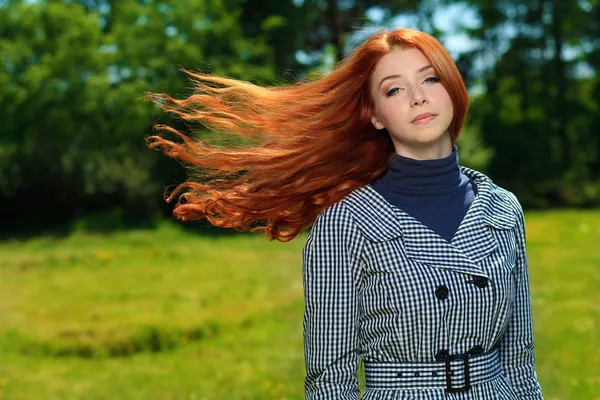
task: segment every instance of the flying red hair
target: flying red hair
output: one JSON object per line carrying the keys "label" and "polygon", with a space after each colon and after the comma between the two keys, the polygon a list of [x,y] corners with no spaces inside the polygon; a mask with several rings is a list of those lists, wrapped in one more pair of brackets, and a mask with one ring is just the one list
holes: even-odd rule
{"label": "flying red hair", "polygon": [[458,138],[468,107],[467,91],[456,65],[444,47],[433,36],[411,29],[398,29],[391,32],[383,31],[372,36],[354,50],[329,74],[318,79],[282,87],[263,87],[242,81],[184,70],[194,84],[194,95],[179,101],[166,94],[146,93],[147,97],[161,108],[176,115],[186,121],[197,122],[218,133],[240,135],[254,141],[255,145],[236,148],[210,145],[207,141],[194,139],[166,125],[156,124],[155,129],[173,133],[179,140],[175,142],[157,135],[147,137],[147,143],[201,174],[177,186],[166,198],[168,202],[178,198],[173,215],[184,221],[205,219],[217,226],[252,232],[261,231],[271,240],[290,241],[312,223],[322,210],[335,203],[355,189],[371,182],[386,171],[389,158],[395,151],[387,130],[377,131],[370,122],[372,103],[369,87],[369,78],[378,60],[396,46],[418,48],[435,68],[453,103],[454,116],[449,129],[453,141]]}

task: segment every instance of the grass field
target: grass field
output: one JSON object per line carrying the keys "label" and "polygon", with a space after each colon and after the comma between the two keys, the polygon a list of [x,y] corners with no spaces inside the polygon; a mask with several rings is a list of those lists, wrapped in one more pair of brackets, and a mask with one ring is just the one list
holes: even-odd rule
{"label": "grass field", "polygon": [[[149,399],[303,399],[303,382],[301,250],[305,235],[290,243],[268,242],[264,237],[247,235],[203,236],[181,229],[176,223],[163,223],[158,229],[128,231],[110,234],[74,234],[67,237],[46,237],[0,242],[0,399]],[[562,211],[526,214],[538,375],[547,400],[600,400],[600,212],[596,211]]]}

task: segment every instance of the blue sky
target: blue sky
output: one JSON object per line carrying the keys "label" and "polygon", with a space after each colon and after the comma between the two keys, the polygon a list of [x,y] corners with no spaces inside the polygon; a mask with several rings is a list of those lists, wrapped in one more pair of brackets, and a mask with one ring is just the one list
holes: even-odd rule
{"label": "blue sky", "polygon": [[[464,3],[456,3],[448,6],[438,7],[433,17],[433,22],[437,28],[447,33],[445,36],[436,38],[443,43],[453,58],[457,58],[461,52],[468,51],[474,47],[475,42],[465,34],[458,33],[454,27],[458,25],[463,25],[473,28],[481,25],[477,12],[470,8]],[[402,27],[420,29],[416,15],[396,15],[389,23],[383,24],[384,13],[383,9],[376,7],[372,7],[365,12],[369,22],[362,28],[351,35],[347,42],[347,51],[356,46],[367,37],[381,29],[386,29],[390,30],[395,28]],[[316,53],[311,55],[301,50],[296,55],[299,62],[310,63],[311,58],[320,58],[321,54]],[[329,61],[325,60],[326,69],[333,66],[333,60]],[[302,0],[293,0],[299,2]]]}
{"label": "blue sky", "polygon": [[[433,16],[433,22],[438,29],[449,33],[443,37],[438,38],[444,45],[452,56],[456,57],[462,52],[467,51],[473,48],[474,42],[466,35],[455,32],[454,26],[463,25],[472,28],[478,27],[481,23],[478,16],[477,12],[470,8],[465,3],[456,3],[451,5],[442,7],[438,7]],[[392,28],[403,27],[417,29],[419,28],[417,17],[413,15],[399,15],[394,17],[390,24],[379,27]],[[383,12],[379,7],[374,7],[368,10],[367,15],[375,24],[381,23],[383,16]]]}

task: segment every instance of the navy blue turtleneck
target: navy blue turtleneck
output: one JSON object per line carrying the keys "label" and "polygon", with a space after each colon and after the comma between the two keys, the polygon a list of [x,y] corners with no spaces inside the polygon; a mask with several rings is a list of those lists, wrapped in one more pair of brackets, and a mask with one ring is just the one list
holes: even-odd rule
{"label": "navy blue turtleneck", "polygon": [[404,211],[428,227],[449,242],[453,237],[476,195],[476,186],[469,178],[460,171],[458,160],[458,149],[453,145],[453,151],[448,157],[431,160],[417,160],[394,154],[390,158],[389,168],[383,176],[371,183],[372,187],[390,203]]}

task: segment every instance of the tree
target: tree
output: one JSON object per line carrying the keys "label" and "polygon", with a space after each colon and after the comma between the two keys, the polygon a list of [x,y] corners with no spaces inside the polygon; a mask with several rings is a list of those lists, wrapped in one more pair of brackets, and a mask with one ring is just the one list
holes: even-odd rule
{"label": "tree", "polygon": [[491,163],[489,172],[502,184],[522,194],[525,203],[537,206],[576,204],[592,204],[593,198],[588,195],[590,186],[596,185],[599,177],[593,175],[592,165],[598,158],[598,140],[593,133],[593,115],[598,106],[598,97],[593,97],[593,89],[598,83],[598,75],[590,72],[591,43],[598,43],[597,31],[587,30],[588,25],[594,26],[592,13],[579,1],[522,1],[505,0],[496,2],[474,1],[468,2],[478,10],[481,20],[480,27],[465,30],[480,46],[464,57],[460,64],[470,66],[466,73],[469,80],[482,75],[481,83],[486,93],[473,102],[471,117],[481,125],[485,142],[494,149],[496,156]]}
{"label": "tree", "polygon": [[[200,69],[244,79],[269,80],[274,76],[271,51],[262,38],[244,38],[238,25],[239,10],[224,1],[191,0],[171,5],[162,2],[125,0],[111,3],[87,1],[87,7],[69,2],[11,3],[0,8],[0,50],[4,56],[4,67],[0,72],[0,115],[3,121],[0,138],[0,207],[16,211],[12,215],[29,216],[30,220],[47,219],[59,220],[111,208],[123,208],[128,215],[149,215],[162,205],[163,183],[172,183],[173,166],[165,171],[157,167],[164,164],[164,156],[146,149],[144,138],[150,132],[158,111],[153,105],[141,99],[145,91],[166,92],[176,96],[189,95],[189,83],[179,68]],[[101,11],[89,9],[93,6],[103,7]],[[3,227],[10,228],[10,218]]]}

